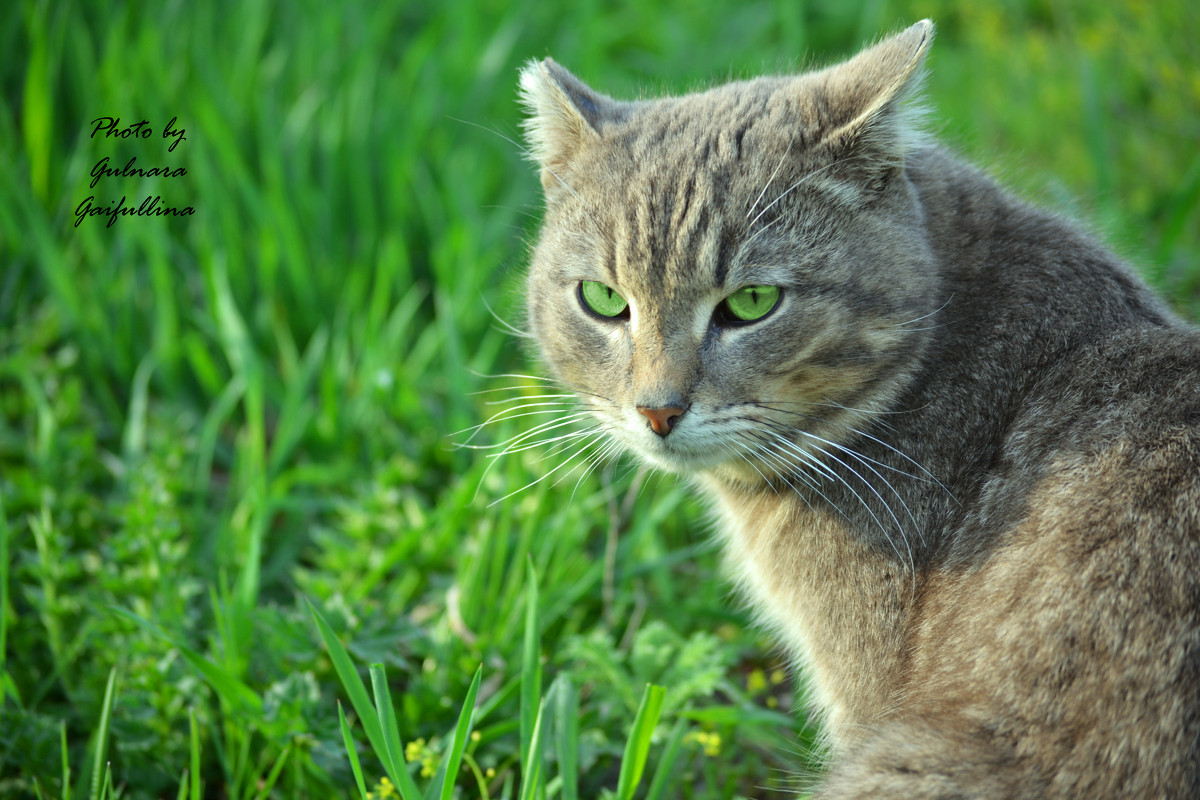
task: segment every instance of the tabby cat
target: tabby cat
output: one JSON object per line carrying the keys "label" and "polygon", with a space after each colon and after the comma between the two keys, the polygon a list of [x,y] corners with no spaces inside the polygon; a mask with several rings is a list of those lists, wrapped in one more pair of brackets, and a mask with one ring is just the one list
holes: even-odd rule
{"label": "tabby cat", "polygon": [[791,77],[762,77],[680,97],[624,102],[591,89],[551,59],[529,64],[520,75],[530,153],[539,166],[547,206],[528,277],[528,323],[550,375],[567,386],[612,440],[656,468],[686,476],[711,499],[735,578],[811,680],[814,706],[827,732],[830,766],[816,794],[821,798],[1197,798],[1200,790],[1200,335],[1175,317],[1124,264],[1071,223],[1016,199],[923,134],[916,99],[934,26],[925,20],[832,68]]}

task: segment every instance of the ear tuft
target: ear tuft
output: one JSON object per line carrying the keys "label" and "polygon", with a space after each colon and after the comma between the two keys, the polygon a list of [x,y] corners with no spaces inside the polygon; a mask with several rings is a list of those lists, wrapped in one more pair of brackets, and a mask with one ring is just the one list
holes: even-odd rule
{"label": "ear tuft", "polygon": [[597,139],[606,117],[616,110],[617,104],[609,98],[596,92],[550,58],[540,61],[531,61],[521,70],[519,84],[520,98],[529,115],[524,124],[530,158],[541,166],[543,186],[549,191],[563,182],[563,177],[571,161],[579,151]]}
{"label": "ear tuft", "polygon": [[826,129],[820,138],[838,158],[852,159],[860,178],[874,185],[891,168],[902,166],[908,153],[924,144],[927,139],[920,121],[926,112],[916,100],[925,77],[924,62],[934,35],[934,24],[928,20],[923,20],[863,51],[848,61],[819,73],[827,105],[823,114]]}

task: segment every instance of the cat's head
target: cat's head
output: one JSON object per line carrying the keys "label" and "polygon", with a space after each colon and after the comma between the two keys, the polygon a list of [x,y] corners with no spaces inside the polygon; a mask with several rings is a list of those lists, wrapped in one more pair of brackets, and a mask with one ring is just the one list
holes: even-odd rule
{"label": "cat's head", "polygon": [[715,471],[744,482],[791,473],[826,442],[840,440],[904,388],[928,338],[917,320],[929,314],[937,290],[918,201],[904,171],[907,157],[922,145],[911,99],[934,28],[923,21],[838,66],[798,76],[758,78],[680,97],[622,103],[596,92],[551,60],[529,64],[520,75],[530,152],[540,167],[547,208],[527,283],[529,324],[549,370],[574,391],[612,437],[654,465],[675,472]]}

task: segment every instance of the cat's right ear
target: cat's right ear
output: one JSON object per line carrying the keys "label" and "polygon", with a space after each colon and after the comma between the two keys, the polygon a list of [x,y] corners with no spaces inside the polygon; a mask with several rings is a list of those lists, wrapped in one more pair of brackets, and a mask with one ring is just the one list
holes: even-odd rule
{"label": "cat's right ear", "polygon": [[542,183],[549,200],[563,188],[569,189],[567,178],[570,162],[584,148],[598,139],[606,114],[615,110],[616,102],[596,92],[550,58],[540,61],[530,61],[520,72],[520,97],[529,115],[524,124],[530,157],[540,165]]}

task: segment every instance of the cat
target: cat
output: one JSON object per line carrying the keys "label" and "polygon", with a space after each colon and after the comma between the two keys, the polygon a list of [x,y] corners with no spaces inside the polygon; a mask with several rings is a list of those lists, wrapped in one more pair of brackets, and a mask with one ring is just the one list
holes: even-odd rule
{"label": "cat", "polygon": [[829,765],[816,798],[1200,798],[1200,334],[1171,313],[1127,267],[1073,223],[1018,200],[924,133],[919,92],[934,25],[925,20],[830,68],[790,77],[762,77],[683,96],[625,102],[597,93],[551,59],[528,63],[519,76],[530,156],[538,165],[546,204],[527,279],[527,322],[544,364],[615,444],[656,468],[687,477],[712,503],[735,580],[810,679],[814,709],[826,731]]}

